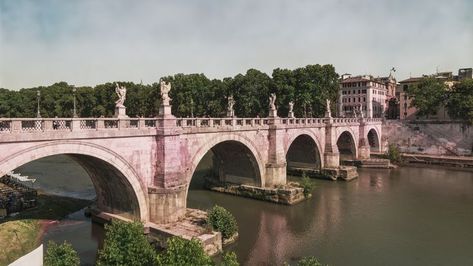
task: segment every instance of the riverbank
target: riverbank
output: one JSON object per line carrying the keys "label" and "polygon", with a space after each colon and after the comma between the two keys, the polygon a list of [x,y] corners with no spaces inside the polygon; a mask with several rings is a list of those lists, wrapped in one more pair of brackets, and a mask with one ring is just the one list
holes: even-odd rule
{"label": "riverbank", "polygon": [[[401,162],[397,164],[403,166],[417,166],[430,167],[435,166],[443,168],[458,169],[468,171],[473,171],[473,157],[463,156],[453,156],[437,155],[421,154],[405,153],[401,153]],[[387,155],[380,153],[372,153],[372,156],[378,158],[383,158]]]}
{"label": "riverbank", "polygon": [[49,225],[64,218],[69,214],[79,210],[91,204],[90,200],[79,199],[53,195],[48,195],[38,191],[38,205],[34,208],[28,209],[12,217],[7,217],[4,219],[0,220],[0,265],[7,265],[35,248],[41,243],[43,235]]}

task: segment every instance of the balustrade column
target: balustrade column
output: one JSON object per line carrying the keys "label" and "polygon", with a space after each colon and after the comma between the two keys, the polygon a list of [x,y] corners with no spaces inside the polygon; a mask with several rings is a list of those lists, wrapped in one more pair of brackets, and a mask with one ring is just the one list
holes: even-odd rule
{"label": "balustrade column", "polygon": [[71,122],[71,130],[73,131],[77,131],[81,130],[80,125],[80,120],[76,119],[73,119]]}
{"label": "balustrade column", "polygon": [[51,120],[45,120],[44,123],[44,131],[52,131],[53,129],[53,121]]}

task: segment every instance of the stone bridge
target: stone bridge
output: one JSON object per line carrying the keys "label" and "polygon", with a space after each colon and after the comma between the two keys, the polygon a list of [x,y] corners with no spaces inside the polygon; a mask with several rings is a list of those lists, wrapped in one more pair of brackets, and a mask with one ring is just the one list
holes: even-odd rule
{"label": "stone bridge", "polygon": [[91,178],[97,193],[97,206],[103,212],[148,223],[162,224],[175,221],[184,215],[189,184],[199,164],[205,156],[211,156],[217,177],[224,182],[270,187],[286,183],[286,171],[288,167],[304,167],[313,169],[338,168],[340,157],[357,158],[369,158],[370,151],[381,151],[382,120],[367,118],[281,118],[277,117],[263,118],[176,118],[169,114],[154,118],[58,118],[0,119],[0,177],[22,165],[44,157],[62,154],[68,155],[84,167]]}

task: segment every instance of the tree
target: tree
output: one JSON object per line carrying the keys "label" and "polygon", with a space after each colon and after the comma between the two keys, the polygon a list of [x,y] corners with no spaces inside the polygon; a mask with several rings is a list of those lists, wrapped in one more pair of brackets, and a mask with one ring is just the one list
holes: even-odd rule
{"label": "tree", "polygon": [[406,90],[411,100],[411,106],[416,108],[419,116],[426,116],[435,115],[439,107],[445,102],[446,98],[446,91],[447,87],[442,81],[437,79],[433,77],[424,77],[418,84],[411,86]]}
{"label": "tree", "polygon": [[196,239],[188,240],[178,237],[172,237],[167,240],[167,247],[165,251],[157,256],[157,265],[178,265],[187,266],[200,265],[204,266],[213,264],[211,259],[205,252],[203,248],[201,243]]}
{"label": "tree", "polygon": [[208,215],[207,222],[213,229],[218,231],[222,233],[222,237],[225,239],[231,238],[234,234],[238,232],[238,228],[236,220],[234,216],[227,210],[220,206],[216,205],[208,211]]}
{"label": "tree", "polygon": [[447,101],[447,109],[449,114],[452,118],[464,120],[473,125],[473,79],[465,79],[459,83],[455,84],[452,91],[449,93],[449,97]]}
{"label": "tree", "polygon": [[223,255],[223,259],[221,265],[224,266],[239,266],[239,262],[238,262],[236,254],[233,252],[228,252]]}
{"label": "tree", "polygon": [[267,74],[255,69],[249,69],[245,75],[239,74],[232,79],[228,78],[224,81],[228,84],[228,97],[231,93],[235,100],[235,112],[237,117],[254,117],[258,116],[263,117],[267,117],[269,110],[269,97],[272,85],[272,80]]}
{"label": "tree", "polygon": [[156,263],[156,254],[154,250],[143,233],[143,225],[139,222],[125,222],[117,220],[113,220],[111,224],[105,224],[105,237],[103,249],[99,251],[99,255],[97,265],[152,265]]}
{"label": "tree", "polygon": [[47,251],[44,258],[44,266],[74,266],[80,264],[80,260],[76,251],[72,247],[70,243],[64,242],[63,244],[59,245],[52,241],[49,241]]}

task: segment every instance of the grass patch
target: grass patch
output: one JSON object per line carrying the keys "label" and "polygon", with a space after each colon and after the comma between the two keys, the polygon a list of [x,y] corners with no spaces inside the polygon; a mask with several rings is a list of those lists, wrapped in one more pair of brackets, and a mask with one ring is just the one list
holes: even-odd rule
{"label": "grass patch", "polygon": [[77,211],[91,204],[91,200],[86,200],[38,193],[38,205],[34,208],[28,209],[23,211],[14,217],[7,217],[0,221],[0,265],[7,265],[27,253],[31,251],[39,245],[41,230],[41,220],[59,220],[64,218],[69,214]]}

